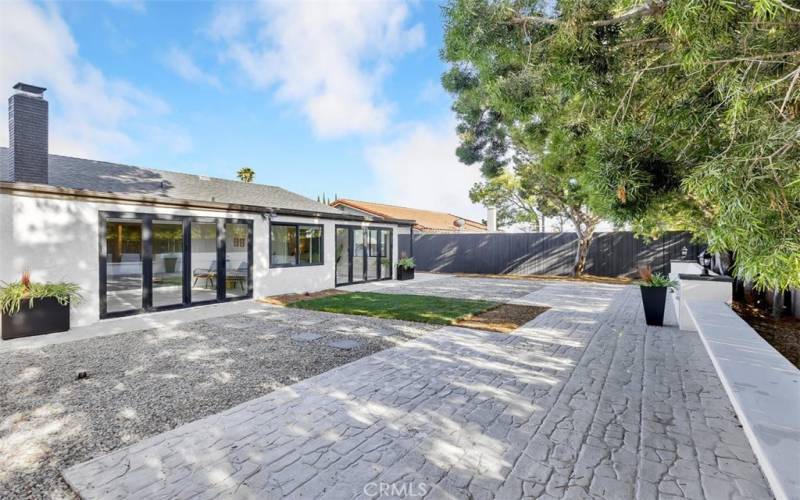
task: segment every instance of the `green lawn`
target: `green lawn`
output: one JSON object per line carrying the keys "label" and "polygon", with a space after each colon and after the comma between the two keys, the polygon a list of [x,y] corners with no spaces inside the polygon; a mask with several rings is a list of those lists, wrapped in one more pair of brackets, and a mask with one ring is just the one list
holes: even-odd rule
{"label": "green lawn", "polygon": [[395,319],[436,324],[450,325],[459,319],[469,315],[483,312],[498,306],[496,302],[415,295],[402,295],[360,292],[351,293],[294,302],[289,307],[337,313],[369,316],[388,319]]}

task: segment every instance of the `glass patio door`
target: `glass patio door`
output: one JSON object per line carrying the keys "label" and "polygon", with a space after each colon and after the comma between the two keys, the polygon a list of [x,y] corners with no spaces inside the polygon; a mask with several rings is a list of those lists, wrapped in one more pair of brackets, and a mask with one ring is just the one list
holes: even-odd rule
{"label": "glass patio door", "polygon": [[[245,219],[195,219],[191,217],[111,212],[100,212],[100,240],[99,244],[100,266],[100,318],[104,318],[251,297],[253,292],[253,222]],[[314,247],[309,250],[312,257],[321,251]]]}
{"label": "glass patio door", "polygon": [[351,280],[350,276],[351,266],[351,254],[350,231],[348,228],[337,227],[335,239],[335,285],[349,284]]}
{"label": "glass patio door", "polygon": [[217,285],[221,267],[218,262],[217,255],[217,222],[191,221],[191,252],[190,259],[192,272],[191,281],[191,303],[198,303],[214,301],[218,298]]}
{"label": "glass patio door", "polygon": [[352,276],[351,283],[358,283],[366,281],[366,270],[365,266],[366,260],[366,238],[367,232],[362,229],[352,229]]}
{"label": "glass patio door", "polygon": [[337,286],[386,279],[392,279],[392,230],[383,228],[361,228],[355,227],[341,226],[336,228],[336,257],[335,282]]}
{"label": "glass patio door", "polygon": [[393,234],[391,230],[382,229],[380,233],[381,237],[380,252],[380,279],[391,279],[393,275],[392,270],[392,238]]}
{"label": "glass patio door", "polygon": [[226,298],[246,296],[249,292],[251,265],[249,254],[250,240],[249,225],[241,223],[225,223],[225,249],[226,255],[225,294]]}
{"label": "glass patio door", "polygon": [[180,305],[185,302],[186,294],[184,279],[183,260],[183,222],[179,220],[154,220],[152,227],[152,306],[156,308],[168,306]]}
{"label": "glass patio door", "polygon": [[105,274],[103,283],[105,290],[105,310],[111,314],[140,310],[143,306],[143,221],[139,219],[106,219],[105,224]]}

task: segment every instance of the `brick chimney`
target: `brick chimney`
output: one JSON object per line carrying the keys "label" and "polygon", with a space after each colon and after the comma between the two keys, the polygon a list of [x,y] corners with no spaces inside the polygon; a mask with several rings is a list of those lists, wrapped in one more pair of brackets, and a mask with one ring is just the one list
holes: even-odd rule
{"label": "brick chimney", "polygon": [[9,98],[9,143],[7,169],[4,178],[9,181],[48,184],[48,103],[43,96],[45,88],[18,82],[13,88],[16,92]]}

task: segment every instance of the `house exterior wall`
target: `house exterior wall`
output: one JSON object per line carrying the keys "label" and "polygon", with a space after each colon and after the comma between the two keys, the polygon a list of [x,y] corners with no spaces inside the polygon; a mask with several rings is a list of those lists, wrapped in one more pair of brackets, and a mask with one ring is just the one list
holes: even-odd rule
{"label": "house exterior wall", "polygon": [[17,281],[23,271],[29,270],[34,281],[69,281],[80,285],[83,302],[71,308],[71,320],[73,327],[99,322],[100,306],[99,233],[99,211],[203,217],[246,219],[253,220],[253,297],[321,290],[335,287],[335,228],[337,224],[370,227],[387,227],[393,229],[393,262],[397,262],[397,225],[302,217],[274,216],[273,221],[318,224],[323,225],[324,264],[319,266],[271,268],[269,260],[269,219],[257,213],[160,207],[130,202],[116,203],[64,197],[43,197],[27,195],[0,193],[0,281]]}

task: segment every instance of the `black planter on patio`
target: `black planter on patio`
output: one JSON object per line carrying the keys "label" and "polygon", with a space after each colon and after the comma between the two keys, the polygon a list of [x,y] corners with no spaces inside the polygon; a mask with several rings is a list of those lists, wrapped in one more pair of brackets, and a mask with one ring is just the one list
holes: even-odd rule
{"label": "black planter on patio", "polygon": [[397,268],[397,280],[410,280],[414,279],[414,275],[415,269],[413,268],[407,268],[399,266]]}
{"label": "black planter on patio", "polygon": [[53,297],[35,298],[31,308],[29,300],[22,300],[19,310],[12,314],[2,314],[2,339],[5,340],[65,331],[70,330],[70,307],[68,303],[64,305],[60,304],[57,298]]}
{"label": "black planter on patio", "polygon": [[640,287],[645,316],[646,324],[653,326],[663,326],[663,322],[667,291],[668,287],[642,286]]}

